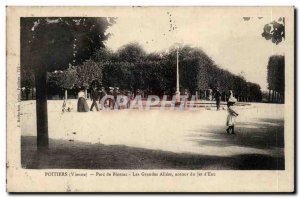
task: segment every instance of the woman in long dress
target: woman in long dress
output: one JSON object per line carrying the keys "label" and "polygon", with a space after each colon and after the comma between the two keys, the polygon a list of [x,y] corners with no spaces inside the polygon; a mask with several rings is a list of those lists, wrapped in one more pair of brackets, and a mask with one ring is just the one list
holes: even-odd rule
{"label": "woman in long dress", "polygon": [[81,89],[78,94],[78,98],[77,109],[78,112],[88,112],[89,110],[89,108],[86,100],[85,95],[84,89]]}
{"label": "woman in long dress", "polygon": [[228,113],[227,120],[226,124],[228,128],[226,130],[228,135],[231,131],[231,134],[235,134],[234,129],[236,118],[239,114],[235,111],[232,108],[232,106],[236,103],[236,99],[233,97],[229,98],[229,99],[227,103],[227,108],[228,106],[227,111]]}

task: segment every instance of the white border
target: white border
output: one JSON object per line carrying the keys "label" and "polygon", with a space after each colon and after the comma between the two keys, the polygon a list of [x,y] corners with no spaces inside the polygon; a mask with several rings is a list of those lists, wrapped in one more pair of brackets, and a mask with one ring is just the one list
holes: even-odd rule
{"label": "white border", "polygon": [[[175,0],[144,1],[140,0],[125,1],[117,0],[103,0],[99,1],[95,0],[51,0],[46,1],[36,0],[27,1],[23,0],[2,0],[0,3],[0,21],[1,25],[0,34],[0,60],[1,64],[0,71],[0,84],[2,92],[2,96],[0,100],[0,120],[1,118],[0,131],[1,135],[0,140],[0,146],[2,151],[0,154],[0,161],[1,167],[0,176],[0,184],[1,188],[0,193],[1,197],[6,197],[10,196],[5,192],[6,183],[5,185],[6,171],[5,165],[6,161],[5,157],[6,145],[6,95],[5,96],[6,88],[6,22],[5,24],[6,19],[5,6],[10,5],[27,6],[34,5],[53,6],[57,5],[62,6],[90,6],[97,5],[108,6],[112,5],[127,6],[125,5],[158,6],[166,5],[191,6],[195,5],[202,6],[214,6],[218,5],[231,6],[255,6],[260,5],[258,6],[276,5],[280,6],[287,5],[295,5],[296,9],[300,7],[299,1],[293,0],[271,0],[267,1],[259,0],[253,0],[246,3],[240,0],[233,0],[224,2],[220,0],[219,1],[213,0],[215,1],[204,0],[200,1],[186,0],[185,1]],[[297,93],[299,93],[299,85],[297,79]],[[298,68],[297,73],[298,77],[300,73]],[[300,123],[300,119],[298,116],[297,122]],[[212,197],[219,197],[219,195],[209,196]],[[299,26],[299,20],[295,20],[297,21],[297,26]],[[296,56],[299,57],[299,52],[298,50]],[[298,137],[297,142],[299,141],[299,134],[296,136]],[[62,197],[62,195],[55,195],[58,197]],[[261,197],[264,195],[260,195],[256,197]],[[143,197],[148,195],[140,195]],[[285,197],[289,195],[281,195]],[[298,154],[297,158],[299,158],[299,151]],[[298,191],[300,186],[297,186]],[[299,103],[299,96],[297,101]],[[297,42],[295,47],[297,48]],[[101,196],[107,196],[106,194]],[[35,197],[42,196],[40,195]],[[236,197],[240,197],[240,195]]]}

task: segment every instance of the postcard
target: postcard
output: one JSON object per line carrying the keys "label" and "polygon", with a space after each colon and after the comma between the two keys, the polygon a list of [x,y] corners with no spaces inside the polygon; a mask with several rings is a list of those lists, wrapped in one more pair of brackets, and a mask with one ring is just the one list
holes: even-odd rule
{"label": "postcard", "polygon": [[7,6],[7,192],[14,192],[190,192],[294,192],[295,106],[294,7],[95,7],[21,7]]}

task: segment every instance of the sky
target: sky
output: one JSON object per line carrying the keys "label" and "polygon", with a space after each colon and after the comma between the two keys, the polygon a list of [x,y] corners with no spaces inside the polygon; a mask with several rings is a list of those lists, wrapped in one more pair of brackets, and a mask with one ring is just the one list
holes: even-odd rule
{"label": "sky", "polygon": [[235,74],[243,74],[247,81],[258,83],[263,90],[267,90],[267,67],[268,59],[271,55],[278,54],[284,54],[284,50],[285,40],[278,45],[273,44],[270,40],[266,40],[261,35],[264,25],[274,20],[272,14],[267,14],[263,17],[253,16],[247,21],[243,19],[242,15],[222,15],[222,13],[213,13],[206,12],[202,14],[175,12],[169,12],[164,10],[157,13],[144,13],[143,15],[131,13],[126,16],[118,17],[116,23],[106,31],[111,34],[110,38],[106,42],[107,47],[115,50],[124,45],[131,42],[136,42],[142,45],[147,52],[153,52],[166,51],[176,43],[186,44],[200,48],[204,51],[222,68],[226,69]]}

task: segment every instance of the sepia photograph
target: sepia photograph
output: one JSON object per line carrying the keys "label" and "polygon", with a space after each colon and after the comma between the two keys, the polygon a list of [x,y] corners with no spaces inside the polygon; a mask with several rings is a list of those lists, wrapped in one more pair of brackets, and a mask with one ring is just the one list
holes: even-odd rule
{"label": "sepia photograph", "polygon": [[[265,182],[266,186],[244,188],[249,191],[281,191],[279,186],[283,184],[282,191],[293,191],[294,145],[294,7],[288,7],[106,7],[49,8],[42,7],[7,7],[8,59],[19,60],[15,66],[8,60],[7,97],[8,110],[15,109],[8,121],[16,130],[8,130],[8,180],[16,167],[25,174],[42,172],[37,178],[68,180],[67,177],[85,178],[98,177],[153,177],[167,177],[172,180],[194,177],[216,178],[223,173],[227,175],[259,171],[253,177],[258,178],[259,173],[273,174],[268,179],[289,176],[280,183]],[[97,188],[73,187],[70,180],[60,191],[128,191],[121,187],[112,189],[104,186]],[[159,188],[128,188],[129,191],[206,191],[202,188],[180,187],[174,183],[172,188],[163,190]],[[212,180],[207,184],[212,191],[243,191],[242,187],[233,187],[226,190],[210,188]],[[23,187],[17,187],[17,182],[11,185],[12,191],[28,191]],[[54,191],[49,188],[29,187],[43,191]],[[235,183],[243,180],[236,176]]]}

